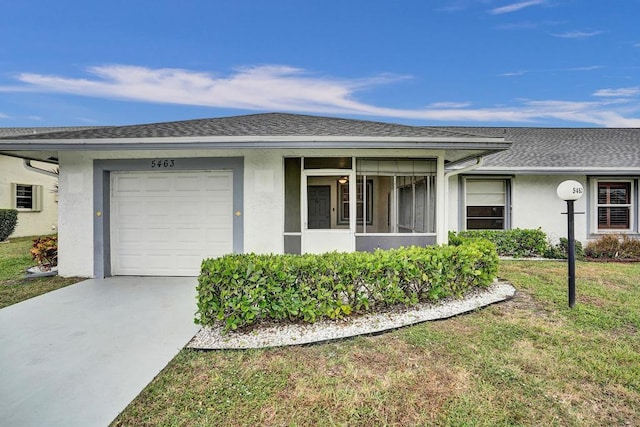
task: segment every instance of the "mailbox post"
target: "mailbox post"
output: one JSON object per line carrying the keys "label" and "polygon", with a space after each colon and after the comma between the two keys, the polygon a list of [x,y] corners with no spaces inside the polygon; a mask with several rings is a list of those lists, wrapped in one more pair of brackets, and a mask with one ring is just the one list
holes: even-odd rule
{"label": "mailbox post", "polygon": [[574,201],[582,197],[584,192],[583,187],[579,182],[572,180],[568,180],[559,184],[557,188],[557,193],[558,197],[566,201],[567,205],[568,233],[568,294],[569,306],[574,308],[575,302],[575,253],[574,220],[575,213],[574,208]]}

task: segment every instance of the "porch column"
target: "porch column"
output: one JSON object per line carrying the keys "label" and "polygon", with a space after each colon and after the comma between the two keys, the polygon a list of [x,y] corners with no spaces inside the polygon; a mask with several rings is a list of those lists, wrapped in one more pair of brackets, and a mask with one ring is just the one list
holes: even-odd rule
{"label": "porch column", "polygon": [[445,179],[444,155],[439,155],[437,161],[436,186],[436,244],[446,244],[448,241],[447,233],[448,229],[447,222],[447,204],[448,196],[447,192],[448,184]]}

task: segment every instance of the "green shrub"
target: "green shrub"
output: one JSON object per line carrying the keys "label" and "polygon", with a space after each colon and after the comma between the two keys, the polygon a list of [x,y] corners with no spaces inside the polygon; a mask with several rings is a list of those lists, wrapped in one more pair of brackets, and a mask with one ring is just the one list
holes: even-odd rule
{"label": "green shrub", "polygon": [[18,211],[14,209],[0,209],[0,241],[4,241],[14,232],[17,222]]}
{"label": "green shrub", "polygon": [[466,239],[485,239],[493,242],[496,246],[497,251],[500,256],[527,257],[542,256],[547,248],[547,235],[540,229],[513,229],[509,230],[473,230],[461,231],[456,234],[455,232],[449,232],[449,244],[458,244]]}
{"label": "green shrub", "polygon": [[[549,245],[543,254],[545,258],[554,259],[568,259],[568,238],[560,238],[559,243],[554,245],[549,243]],[[576,259],[583,259],[585,254],[583,247],[581,242],[576,240],[575,243],[575,253]]]}
{"label": "green shrub", "polygon": [[598,239],[587,244],[584,251],[586,256],[592,258],[613,259],[640,260],[640,240],[630,238],[625,235],[604,235]]}
{"label": "green shrub", "polygon": [[198,283],[198,307],[195,323],[210,326],[222,321],[226,331],[264,321],[293,321],[314,322],[323,318],[336,319],[356,313],[362,313],[399,304],[411,305],[423,301],[436,301],[450,296],[461,297],[469,288],[489,286],[496,274],[498,260],[494,245],[487,241],[480,240],[454,246],[413,247],[374,252],[330,253],[319,255],[272,255],[238,254],[203,261]]}

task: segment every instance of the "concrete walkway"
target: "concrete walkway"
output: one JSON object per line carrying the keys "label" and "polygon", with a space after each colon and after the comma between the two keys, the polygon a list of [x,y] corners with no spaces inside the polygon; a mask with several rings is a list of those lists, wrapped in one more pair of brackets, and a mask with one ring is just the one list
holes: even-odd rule
{"label": "concrete walkway", "polygon": [[199,329],[193,322],[196,305],[196,278],[156,278],[120,277],[97,280],[88,280],[0,310],[0,424],[10,426],[107,426],[168,363]]}

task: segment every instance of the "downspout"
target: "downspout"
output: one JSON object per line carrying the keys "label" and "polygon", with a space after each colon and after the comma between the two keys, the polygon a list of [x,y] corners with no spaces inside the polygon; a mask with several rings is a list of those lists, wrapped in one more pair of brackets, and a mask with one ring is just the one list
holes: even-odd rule
{"label": "downspout", "polygon": [[484,157],[480,156],[476,158],[476,163],[460,169],[451,170],[447,172],[445,172],[445,179],[448,179],[449,177],[457,175],[461,173],[465,173],[469,171],[474,170],[482,166],[484,162]]}
{"label": "downspout", "polygon": [[449,229],[448,225],[449,213],[449,179],[454,176],[474,170],[482,166],[484,162],[484,157],[480,156],[476,158],[476,163],[460,169],[451,170],[444,173],[444,195],[445,215],[442,222],[443,226],[441,230],[442,236],[444,236],[443,243],[446,244],[448,243],[448,233]]}
{"label": "downspout", "polygon": [[59,174],[55,172],[43,169],[36,167],[31,164],[31,160],[27,159],[23,159],[24,165],[25,168],[29,170],[34,172],[44,174],[53,177],[58,178]]}

